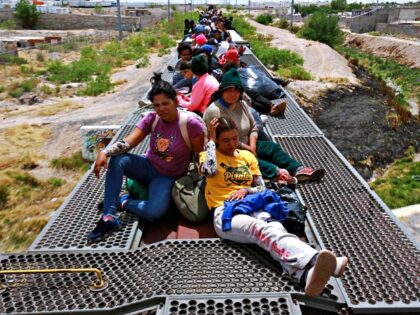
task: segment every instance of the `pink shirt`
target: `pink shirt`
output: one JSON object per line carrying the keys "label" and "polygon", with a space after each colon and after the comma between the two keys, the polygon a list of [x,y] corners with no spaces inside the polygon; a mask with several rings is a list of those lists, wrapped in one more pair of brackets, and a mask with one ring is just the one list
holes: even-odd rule
{"label": "pink shirt", "polygon": [[183,95],[178,95],[177,98],[179,105],[191,111],[198,111],[203,114],[209,103],[211,98],[212,94],[218,90],[219,86],[219,82],[212,76],[207,73],[202,75],[199,79],[193,86],[190,99]]}
{"label": "pink shirt", "polygon": [[[184,140],[179,125],[179,112],[176,120],[172,122],[167,123],[159,119],[153,132],[151,130],[153,122],[156,116],[156,112],[150,112],[135,125],[147,135],[150,134],[150,141],[149,148],[145,155],[156,170],[162,175],[178,178],[186,174],[191,158],[191,152]],[[190,141],[205,132],[205,127],[199,119],[189,117],[187,121],[187,125]]]}

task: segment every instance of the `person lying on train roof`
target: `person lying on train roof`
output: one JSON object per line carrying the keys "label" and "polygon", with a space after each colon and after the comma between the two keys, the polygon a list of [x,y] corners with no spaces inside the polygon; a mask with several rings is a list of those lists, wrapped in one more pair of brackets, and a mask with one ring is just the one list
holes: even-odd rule
{"label": "person lying on train roof", "polygon": [[[154,111],[147,114],[138,122],[135,128],[126,138],[115,143],[99,153],[93,170],[99,179],[101,168],[107,170],[106,174],[103,212],[95,227],[87,236],[89,242],[96,242],[104,239],[110,234],[120,229],[121,222],[117,214],[117,207],[121,206],[123,210],[135,213],[141,218],[150,221],[156,221],[161,219],[170,211],[171,197],[171,189],[175,180],[186,174],[191,161],[193,152],[197,153],[203,150],[205,140],[206,128],[200,119],[193,115],[187,115],[187,125],[189,144],[185,141],[180,128],[180,112],[177,107],[176,91],[170,83],[161,79],[161,74],[155,74],[151,80],[152,86],[147,98],[152,102]],[[123,181],[123,175],[149,187],[148,201],[140,200],[132,200],[126,195],[119,197]],[[149,147],[145,155],[126,153],[131,149],[141,143],[150,134],[150,142]]]}

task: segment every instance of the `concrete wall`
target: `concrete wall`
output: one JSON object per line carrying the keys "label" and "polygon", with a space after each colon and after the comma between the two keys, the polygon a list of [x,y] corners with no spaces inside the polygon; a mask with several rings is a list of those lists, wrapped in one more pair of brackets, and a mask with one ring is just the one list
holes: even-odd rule
{"label": "concrete wall", "polygon": [[396,24],[378,23],[376,26],[376,31],[378,31],[382,33],[391,34],[404,34],[411,37],[415,37],[420,39],[420,25],[400,24]]}
{"label": "concrete wall", "polygon": [[[118,30],[118,20],[116,16],[106,15],[87,15],[65,14],[41,14],[35,29],[65,30],[78,29],[89,29],[112,30]],[[129,17],[123,16],[122,19],[123,31],[132,31],[153,23],[160,21],[161,16],[157,16],[149,15],[150,16],[134,17]],[[0,10],[0,22],[9,19],[14,19],[12,12],[9,10]],[[19,21],[15,19],[18,24]]]}
{"label": "concrete wall", "polygon": [[363,33],[373,31],[376,29],[376,24],[379,23],[386,23],[388,19],[388,14],[387,10],[381,9],[374,12],[370,15],[363,15],[352,18],[350,28],[351,31],[357,33]]}

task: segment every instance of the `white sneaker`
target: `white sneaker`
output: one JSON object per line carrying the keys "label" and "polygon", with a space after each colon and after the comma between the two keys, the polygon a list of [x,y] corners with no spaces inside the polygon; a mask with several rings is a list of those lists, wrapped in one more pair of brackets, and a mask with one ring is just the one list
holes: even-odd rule
{"label": "white sneaker", "polygon": [[341,256],[343,257],[337,257],[336,260],[336,268],[335,268],[333,276],[337,278],[342,276],[343,275],[346,268],[348,262],[348,258],[345,256]]}
{"label": "white sneaker", "polygon": [[331,251],[325,250],[321,250],[318,255],[315,264],[309,271],[307,276],[306,285],[304,290],[306,295],[313,297],[317,296],[321,294],[326,284],[335,271],[337,263],[336,256]]}

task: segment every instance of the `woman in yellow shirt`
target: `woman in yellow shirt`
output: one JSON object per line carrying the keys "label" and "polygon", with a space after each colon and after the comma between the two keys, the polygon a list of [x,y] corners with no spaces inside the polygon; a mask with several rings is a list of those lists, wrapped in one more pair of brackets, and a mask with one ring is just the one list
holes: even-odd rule
{"label": "woman in yellow shirt", "polygon": [[209,128],[209,141],[205,152],[200,153],[200,170],[206,177],[206,198],[209,208],[214,211],[214,225],[216,233],[222,238],[242,243],[253,243],[258,245],[269,252],[274,259],[279,262],[283,269],[298,280],[305,288],[305,293],[310,296],[315,296],[320,294],[331,276],[340,277],[344,272],[347,262],[347,257],[336,257],[331,251],[323,250],[319,252],[303,242],[296,236],[287,232],[281,223],[271,217],[270,213],[260,209],[250,213],[234,215],[231,220],[230,228],[227,232],[223,225],[222,218],[226,203],[245,199],[248,195],[263,194],[265,190],[264,183],[262,179],[257,160],[253,154],[246,150],[238,150],[239,136],[237,128],[232,119],[224,117],[212,119]]}

